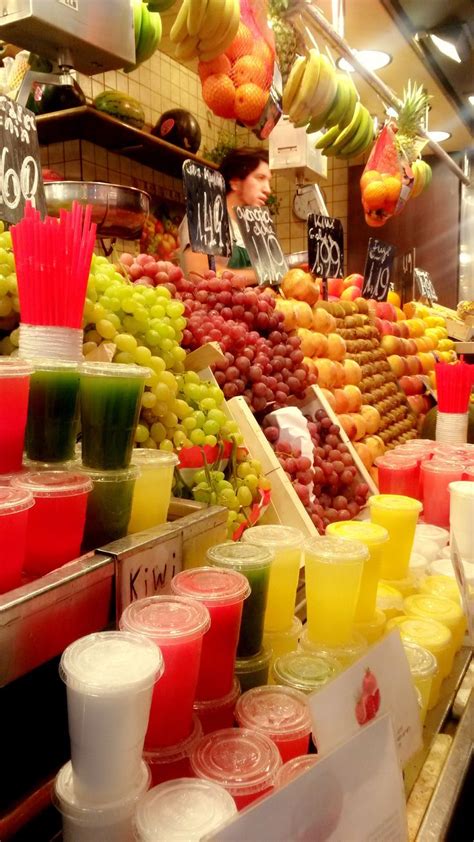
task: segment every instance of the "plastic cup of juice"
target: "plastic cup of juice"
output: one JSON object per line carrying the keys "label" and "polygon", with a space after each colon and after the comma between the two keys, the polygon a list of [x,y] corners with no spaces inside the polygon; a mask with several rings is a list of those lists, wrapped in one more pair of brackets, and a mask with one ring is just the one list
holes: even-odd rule
{"label": "plastic cup of juice", "polygon": [[273,683],[272,667],[275,659],[281,655],[297,650],[299,641],[303,628],[302,621],[296,616],[294,616],[291,625],[288,630],[280,632],[264,632],[263,642],[266,647],[272,650],[272,659],[269,670],[269,682]]}
{"label": "plastic cup of juice", "polygon": [[230,693],[219,699],[204,701],[195,700],[193,708],[200,721],[202,728],[204,734],[220,729],[233,727],[234,723],[234,713],[236,702],[240,695],[241,691],[240,682],[235,677],[233,683]]}
{"label": "plastic cup of juice", "polygon": [[203,701],[221,698],[231,692],[234,678],[235,661],[244,601],[250,593],[250,588],[247,578],[235,570],[225,568],[204,567],[182,571],[171,580],[171,591],[180,596],[191,597],[201,602],[207,607],[210,617],[210,627],[203,639],[198,682],[196,692],[196,698]]}
{"label": "plastic cup of juice", "polygon": [[251,544],[266,548],[274,553],[274,557],[271,568],[264,625],[265,631],[279,632],[284,631],[290,627],[294,615],[296,594],[302,557],[301,549],[304,538],[303,533],[297,529],[281,525],[254,526],[243,533],[242,541]]}
{"label": "plastic cup of juice", "polygon": [[25,568],[27,572],[37,576],[43,575],[78,557],[81,551],[88,496],[92,488],[92,483],[88,477],[80,473],[53,471],[41,471],[18,476],[12,480],[12,486],[30,492],[34,497],[35,505],[31,511],[28,520]]}
{"label": "plastic cup of juice", "polygon": [[141,758],[154,684],[163,672],[163,662],[159,649],[143,636],[112,631],[89,634],[69,645],[62,655],[59,672],[67,688],[68,719],[75,794],[77,798],[86,802],[100,804],[126,797],[140,773]]}
{"label": "plastic cup of juice", "polygon": [[266,608],[271,565],[274,557],[273,553],[266,547],[261,547],[249,544],[228,542],[214,546],[207,553],[207,560],[213,566],[235,569],[246,577],[250,586],[251,592],[244,604],[237,653],[237,658],[247,658],[255,655],[260,651],[262,644],[265,612]]}
{"label": "plastic cup of juice", "polygon": [[432,653],[423,647],[415,643],[410,642],[406,640],[402,640],[404,648],[408,661],[413,682],[421,694],[423,718],[426,714],[428,707],[433,681],[438,669],[436,659]]}
{"label": "plastic cup of juice", "polygon": [[411,497],[418,498],[420,487],[420,465],[417,459],[409,454],[404,454],[400,453],[392,454],[388,453],[378,458],[375,463],[378,471],[378,483],[380,494],[400,494]]}
{"label": "plastic cup of juice", "polygon": [[369,551],[362,542],[330,537],[307,540],[304,544],[308,633],[311,640],[331,646],[342,645],[350,640],[352,635],[364,564],[369,560]]}
{"label": "plastic cup of juice", "polygon": [[308,754],[302,756],[296,757],[283,764],[277,775],[275,785],[275,789],[278,789],[284,786],[294,779],[314,766],[319,760],[318,755],[314,754]]}
{"label": "plastic cup of juice", "polygon": [[274,685],[254,688],[241,695],[236,704],[235,717],[239,727],[265,734],[274,742],[280,753],[283,762],[308,753],[310,736],[312,728],[311,718],[305,694],[290,687]]}
{"label": "plastic cup of juice", "polygon": [[245,658],[237,658],[235,666],[235,674],[240,684],[242,693],[254,687],[261,686],[268,683],[269,670],[273,655],[272,651],[263,645],[260,651],[255,655]]}
{"label": "plastic cup of juice", "polygon": [[354,631],[350,641],[343,646],[333,647],[329,647],[321,644],[315,643],[309,638],[306,624],[300,637],[299,646],[301,650],[311,654],[329,658],[333,661],[336,661],[340,668],[344,669],[360,658],[368,650],[368,642],[359,632]]}
{"label": "plastic cup of juice", "polygon": [[402,593],[396,588],[383,582],[379,582],[377,590],[376,606],[384,613],[387,621],[392,618],[404,614],[403,599]]}
{"label": "plastic cup of juice", "polygon": [[79,388],[80,380],[78,364],[56,360],[45,360],[34,362],[34,370],[31,376],[26,433],[26,452],[29,459],[49,463],[63,462],[73,458],[74,454],[79,422]]}
{"label": "plastic cup of juice", "polygon": [[112,363],[91,362],[80,365],[80,391],[82,446],[82,458],[85,466],[100,469],[122,469],[129,466],[132,454],[136,427],[137,426],[145,380],[151,374],[149,369],[133,365],[119,365]]}
{"label": "plastic cup of juice", "polygon": [[0,357],[0,474],[16,472],[21,470],[27,417],[30,382],[30,377],[33,369],[31,364],[20,359]]}
{"label": "plastic cup of juice", "polygon": [[34,498],[30,491],[6,486],[0,486],[0,545],[2,549],[2,562],[0,566],[0,593],[4,593],[20,586],[25,559],[28,528],[28,520],[31,509],[34,505]]}
{"label": "plastic cup of juice", "polygon": [[329,524],[326,530],[326,534],[333,537],[360,541],[368,548],[369,556],[363,567],[359,595],[356,607],[355,618],[356,622],[369,622],[375,613],[377,589],[381,571],[383,554],[389,538],[388,532],[385,528],[373,523],[360,521],[342,521]]}
{"label": "plastic cup of juice", "polygon": [[67,762],[61,769],[55,779],[53,798],[53,803],[62,816],[62,842],[97,842],[101,839],[111,842],[129,842],[133,837],[133,821],[137,804],[146,793],[150,785],[150,772],[145,763],[141,763],[137,778],[129,788],[128,792],[118,799],[101,804],[87,802],[79,798],[76,792],[74,775],[71,762]]}
{"label": "plastic cup of juice", "polygon": [[400,579],[396,579],[392,580],[388,579],[382,579],[381,583],[390,587],[394,588],[401,593],[403,597],[407,596],[418,591],[420,584],[416,575],[412,571],[408,570],[408,575]]}
{"label": "plastic cup of juice", "polygon": [[462,604],[461,595],[457,583],[452,565],[450,561],[446,559],[448,565],[451,572],[450,575],[442,574],[433,574],[425,577],[420,586],[420,591],[427,594],[445,597],[461,605]]}
{"label": "plastic cup of juice", "polygon": [[282,763],[279,751],[271,739],[264,734],[244,728],[232,728],[217,731],[203,736],[191,756],[191,765],[196,776],[212,781],[224,787],[234,800],[239,811],[256,799],[273,790],[276,775]]}
{"label": "plastic cup of juice", "polygon": [[448,530],[442,528],[429,523],[418,523],[415,530],[415,542],[422,542],[426,540],[435,542],[441,551],[449,542],[449,534]]}
{"label": "plastic cup of juice", "polygon": [[82,551],[86,552],[106,545],[125,536],[126,534],[131,511],[134,486],[140,471],[134,466],[121,470],[104,471],[85,468],[83,472],[88,476],[92,483],[92,489],[88,497]]}
{"label": "plastic cup of juice", "polygon": [[[399,630],[402,640],[417,643],[430,651],[436,657],[438,665],[438,674],[441,681],[451,672],[454,654],[452,634],[446,626],[438,621],[430,618],[424,618],[403,616],[395,618],[387,622],[387,633],[395,627]],[[432,705],[432,700],[430,699],[430,710]],[[439,686],[437,689],[439,694]]]}
{"label": "plastic cup of juice", "polygon": [[131,516],[128,528],[129,534],[145,530],[166,522],[170,503],[174,469],[178,462],[178,457],[173,453],[145,448],[134,448],[132,455],[132,464],[138,467],[140,471],[139,477],[135,484]]}
{"label": "plastic cup of juice", "polygon": [[421,469],[423,488],[423,515],[425,522],[442,527],[449,527],[450,519],[450,503],[449,484],[463,479],[463,468],[449,462],[441,462],[433,460],[422,464]]}
{"label": "plastic cup of juice", "polygon": [[432,618],[442,623],[450,629],[453,637],[453,641],[454,651],[458,651],[462,646],[466,628],[466,620],[461,607],[458,601],[454,601],[445,597],[424,593],[412,595],[406,598],[404,602],[406,614],[409,616]]}
{"label": "plastic cup of juice", "polygon": [[381,575],[382,579],[402,579],[407,576],[410,557],[414,539],[415,529],[419,513],[422,507],[419,501],[409,497],[391,494],[392,495],[374,495],[369,498],[370,513],[371,521],[386,528],[389,534],[389,542],[384,548]]}
{"label": "plastic cup of juice", "polygon": [[307,694],[320,690],[324,686],[342,671],[342,666],[337,660],[328,655],[312,653],[302,650],[281,656],[274,662],[273,669],[275,683],[295,689]]}
{"label": "plastic cup of juice", "polygon": [[376,608],[372,619],[355,623],[355,628],[367,641],[370,646],[384,635],[387,619],[385,613],[380,609]]}
{"label": "plastic cup of juice", "polygon": [[450,526],[451,534],[454,538],[460,555],[463,562],[474,562],[474,481],[461,481],[449,483],[450,509]]}
{"label": "plastic cup of juice", "polygon": [[135,842],[198,842],[219,829],[236,815],[237,809],[233,798],[224,788],[210,781],[190,778],[181,778],[155,786],[141,799],[137,807],[135,819]]}
{"label": "plastic cup of juice", "polygon": [[178,778],[191,777],[192,773],[189,757],[203,734],[202,726],[198,717],[194,714],[191,734],[184,740],[177,744],[152,751],[144,751],[143,758],[151,771],[151,785],[155,786],[161,783]]}
{"label": "plastic cup of juice", "polygon": [[154,689],[145,744],[147,751],[177,744],[188,737],[192,731],[193,709],[199,672],[203,636],[210,626],[210,614],[205,606],[196,600],[184,597],[163,595],[145,598],[130,604],[124,611],[120,619],[120,629],[136,632],[149,638],[160,648],[164,662],[164,674]]}

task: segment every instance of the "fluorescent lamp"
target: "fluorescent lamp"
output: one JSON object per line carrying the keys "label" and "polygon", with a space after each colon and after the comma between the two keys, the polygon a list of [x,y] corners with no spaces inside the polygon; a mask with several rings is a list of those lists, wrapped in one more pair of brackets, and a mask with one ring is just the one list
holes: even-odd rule
{"label": "fluorescent lamp", "polygon": [[441,142],[446,140],[451,137],[451,133],[444,131],[428,131],[427,133],[430,139],[436,142]]}
{"label": "fluorescent lamp", "polygon": [[474,94],[468,96],[468,100],[471,105],[474,106]]}
{"label": "fluorescent lamp", "polygon": [[441,53],[457,63],[461,63],[461,58],[455,45],[450,41],[446,39],[430,33],[429,37],[433,43]]}
{"label": "fluorescent lamp", "polygon": [[[353,50],[357,58],[367,69],[374,70],[380,69],[389,64],[392,60],[392,56],[386,52],[374,50]],[[350,72],[355,72],[355,68],[344,58],[341,58],[336,62],[338,67],[342,70]]]}

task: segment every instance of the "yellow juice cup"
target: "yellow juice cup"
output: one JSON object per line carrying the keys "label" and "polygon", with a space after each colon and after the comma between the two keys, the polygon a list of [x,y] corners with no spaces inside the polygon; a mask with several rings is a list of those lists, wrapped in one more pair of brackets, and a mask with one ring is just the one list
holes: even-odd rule
{"label": "yellow juice cup", "polygon": [[404,613],[403,598],[401,591],[385,582],[381,581],[378,585],[377,589],[376,604],[377,608],[381,610],[385,615],[387,621]]}
{"label": "yellow juice cup", "polygon": [[374,523],[358,521],[342,521],[328,524],[326,534],[334,537],[360,541],[368,547],[369,557],[363,567],[361,582],[355,617],[357,623],[373,621],[376,606],[377,586],[379,581],[382,564],[383,553],[389,539],[389,534],[387,529]]}
{"label": "yellow juice cup", "polygon": [[304,651],[334,659],[345,669],[361,657],[368,650],[368,643],[359,632],[354,632],[349,642],[343,646],[329,647],[325,645],[312,642],[309,637],[307,625],[305,625],[301,634],[299,644],[299,648]]}
{"label": "yellow juice cup", "polygon": [[441,682],[451,672],[453,661],[453,651],[452,634],[447,627],[435,620],[422,618],[404,616],[394,618],[387,623],[387,632],[394,628],[398,628],[403,641],[417,643],[427,649],[435,656],[438,666],[438,672],[434,677],[429,700],[428,709],[432,708],[438,700]]}
{"label": "yellow juice cup", "polygon": [[271,568],[264,624],[265,632],[283,632],[290,628],[292,623],[295,609],[295,602],[302,556],[303,533],[297,529],[280,525],[270,525],[253,527],[243,533],[242,542],[265,547],[275,553]]}
{"label": "yellow juice cup", "polygon": [[416,577],[413,573],[409,572],[407,576],[401,579],[387,580],[389,579],[381,579],[381,583],[395,589],[401,594],[403,598],[419,591],[420,584]]}
{"label": "yellow juice cup", "polygon": [[264,632],[263,641],[264,645],[273,652],[269,670],[269,683],[274,683],[272,668],[275,660],[280,656],[297,650],[299,639],[301,635],[303,627],[302,621],[295,615],[292,620],[292,624],[288,630],[280,632]]}
{"label": "yellow juice cup", "polygon": [[132,464],[140,468],[140,474],[135,483],[131,515],[128,528],[128,534],[142,531],[166,522],[170,502],[174,468],[178,461],[176,454],[158,450],[145,448],[134,448],[132,456]]}
{"label": "yellow juice cup", "polygon": [[388,543],[384,548],[381,573],[381,578],[390,580],[395,579],[402,579],[407,576],[418,516],[422,508],[422,504],[416,499],[400,495],[388,494],[384,495],[375,495],[369,498],[370,513],[371,521],[388,529],[389,537]]}
{"label": "yellow juice cup", "polygon": [[450,576],[447,576],[440,574],[426,576],[420,586],[420,591],[428,594],[445,597],[461,605],[461,596],[456,579]]}
{"label": "yellow juice cup", "polygon": [[438,668],[435,656],[425,648],[415,643],[406,640],[402,640],[409,665],[412,679],[421,696],[423,722],[426,715],[429,705],[431,690]]}
{"label": "yellow juice cup", "polygon": [[453,637],[453,644],[454,652],[458,651],[462,645],[466,628],[466,621],[462,610],[458,603],[445,597],[423,593],[412,595],[406,598],[404,602],[406,614],[411,616],[432,618],[442,623],[450,629]]}
{"label": "yellow juice cup", "polygon": [[354,629],[355,612],[361,583],[363,567],[369,557],[369,551],[362,542],[330,537],[323,537],[306,541],[304,545],[308,635],[313,642],[325,644],[329,646],[340,646],[350,642]]}
{"label": "yellow juice cup", "polygon": [[382,637],[384,633],[387,619],[385,614],[381,609],[376,609],[371,620],[355,623],[355,628],[367,641],[370,645],[374,643]]}

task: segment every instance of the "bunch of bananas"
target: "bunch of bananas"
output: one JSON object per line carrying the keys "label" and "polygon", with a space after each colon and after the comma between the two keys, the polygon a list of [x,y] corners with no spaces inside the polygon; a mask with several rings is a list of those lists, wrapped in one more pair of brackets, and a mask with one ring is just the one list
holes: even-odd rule
{"label": "bunch of bananas", "polygon": [[133,0],[134,31],[135,35],[136,62],[133,67],[126,68],[127,71],[131,71],[136,67],[149,59],[155,52],[160,42],[162,33],[162,28],[161,17],[159,12],[150,11],[147,4],[141,0]]}
{"label": "bunch of bananas", "polygon": [[411,166],[414,176],[414,185],[409,198],[415,198],[429,186],[432,178],[432,171],[430,165],[420,159],[413,162]]}
{"label": "bunch of bananas", "polygon": [[183,60],[197,57],[202,61],[211,61],[224,53],[236,36],[240,20],[240,0],[184,0],[170,32],[171,41],[176,45],[175,53],[177,58]]}

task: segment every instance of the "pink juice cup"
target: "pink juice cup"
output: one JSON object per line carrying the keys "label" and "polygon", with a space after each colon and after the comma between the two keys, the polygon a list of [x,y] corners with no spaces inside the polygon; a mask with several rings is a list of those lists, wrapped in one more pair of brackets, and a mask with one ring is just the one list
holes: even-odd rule
{"label": "pink juice cup", "polygon": [[27,417],[30,377],[33,369],[30,364],[19,358],[0,358],[0,474],[21,471]]}
{"label": "pink juice cup", "polygon": [[27,491],[3,485],[0,489],[0,544],[2,555],[2,562],[0,566],[0,593],[4,593],[20,586],[26,550],[27,528],[30,511],[34,504],[33,495]]}
{"label": "pink juice cup", "polygon": [[205,735],[198,743],[191,757],[191,765],[196,776],[221,785],[234,799],[239,811],[255,800],[273,789],[277,772],[282,764],[280,753],[272,740],[264,734],[244,728],[232,728],[221,730]]}
{"label": "pink juice cup", "polygon": [[222,698],[204,701],[196,700],[194,704],[194,710],[201,723],[203,732],[205,734],[225,728],[230,728],[234,726],[234,714],[236,702],[240,695],[241,691],[240,683],[237,678],[234,678],[231,692]]}
{"label": "pink juice cup", "polygon": [[190,756],[198,742],[203,735],[203,729],[198,717],[194,714],[191,734],[184,740],[177,744],[152,751],[144,751],[143,757],[151,772],[152,786],[156,786],[162,782],[184,777],[192,777],[193,775],[190,763]]}
{"label": "pink juice cup", "polygon": [[203,636],[210,626],[210,616],[206,606],[196,600],[184,597],[163,595],[145,598],[130,604],[124,611],[120,619],[120,629],[136,632],[153,640],[162,652],[165,668],[163,677],[154,689],[148,728],[145,740],[145,750],[152,750],[177,744],[189,736],[193,726],[193,706],[199,674]]}
{"label": "pink juice cup", "polygon": [[236,653],[239,636],[244,601],[250,593],[250,587],[246,577],[234,570],[214,567],[202,567],[182,571],[175,576],[171,583],[171,591],[180,596],[193,598],[203,603],[209,611],[211,624],[203,639],[198,683],[196,691],[196,698],[203,701],[221,698],[231,692],[233,683]]}
{"label": "pink juice cup", "polygon": [[382,494],[400,494],[419,499],[420,485],[420,465],[421,461],[416,455],[387,453],[376,460],[376,466],[378,470],[378,478],[379,492]]}
{"label": "pink juice cup", "polygon": [[422,464],[421,471],[423,490],[423,517],[425,522],[449,529],[449,510],[450,506],[449,483],[462,480],[464,468],[456,463],[442,462],[434,460]]}
{"label": "pink juice cup", "polygon": [[91,480],[83,474],[63,471],[38,471],[21,475],[12,480],[12,487],[28,491],[34,496],[35,504],[28,520],[27,541],[25,563],[25,570],[36,576],[41,576],[80,556],[84,528],[88,496],[92,486]]}
{"label": "pink juice cup", "polygon": [[241,728],[245,728],[265,734],[275,743],[284,762],[298,756],[307,754],[312,726],[310,714],[306,696],[302,692],[285,686],[271,685],[251,689],[244,693],[237,701],[235,712],[236,721]]}

